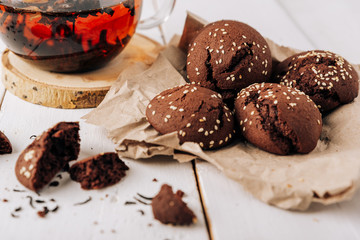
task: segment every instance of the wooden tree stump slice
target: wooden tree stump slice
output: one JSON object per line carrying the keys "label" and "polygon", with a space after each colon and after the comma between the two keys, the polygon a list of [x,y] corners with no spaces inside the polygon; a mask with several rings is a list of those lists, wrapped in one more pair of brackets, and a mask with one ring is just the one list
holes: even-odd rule
{"label": "wooden tree stump slice", "polygon": [[104,67],[100,69],[83,73],[73,73],[69,74],[55,73],[42,70],[24,61],[9,50],[5,50],[2,56],[2,81],[6,89],[18,97],[29,102],[49,107],[70,109],[79,108],[90,108],[98,106],[101,102],[110,88],[112,84],[126,68],[137,62],[142,62],[151,65],[163,47],[158,43],[146,37],[139,34],[135,34],[128,45],[121,54]]}

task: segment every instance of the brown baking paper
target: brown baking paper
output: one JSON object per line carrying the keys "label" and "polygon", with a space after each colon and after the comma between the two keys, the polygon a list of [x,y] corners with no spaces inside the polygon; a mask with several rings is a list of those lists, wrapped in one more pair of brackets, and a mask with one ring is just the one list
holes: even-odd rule
{"label": "brown baking paper", "polygon": [[[265,152],[244,141],[237,140],[229,146],[218,150],[208,151],[203,151],[197,144],[189,142],[179,145],[179,140],[176,133],[161,135],[147,122],[145,115],[145,109],[151,99],[157,94],[166,89],[177,85],[186,83],[183,77],[186,60],[185,54],[178,48],[171,46],[162,52],[151,67],[141,63],[135,65],[124,72],[110,90],[103,102],[94,110],[84,117],[90,123],[104,127],[108,130],[109,136],[116,145],[116,150],[120,156],[136,159],[144,159],[159,155],[169,155],[182,162],[200,158],[213,164],[227,176],[241,183],[245,189],[264,202],[285,209],[306,210],[312,202],[319,202],[325,204],[330,204],[350,199],[359,185],[360,173],[360,106],[359,97],[352,103],[342,106],[323,119],[323,132],[315,150],[308,154],[303,155],[279,156]],[[280,61],[299,51],[291,48],[280,46],[268,40],[274,59]],[[188,16],[180,46],[186,46],[197,29],[190,24],[195,21],[195,26],[202,26],[201,21],[197,20],[192,16]],[[356,65],[356,69],[360,75],[360,66]]]}

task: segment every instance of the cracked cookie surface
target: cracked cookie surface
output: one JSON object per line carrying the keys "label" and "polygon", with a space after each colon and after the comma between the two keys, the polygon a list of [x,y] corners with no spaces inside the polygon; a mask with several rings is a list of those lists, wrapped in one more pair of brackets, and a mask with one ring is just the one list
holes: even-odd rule
{"label": "cracked cookie surface", "polygon": [[177,132],[181,144],[185,142],[194,142],[199,144],[202,149],[211,149],[221,147],[227,145],[233,137],[234,133],[234,118],[232,113],[227,106],[223,103],[221,95],[209,89],[201,87],[197,85],[189,84],[179,86],[163,91],[152,99],[146,109],[146,115],[150,124],[161,134],[165,134],[173,132]]}
{"label": "cracked cookie surface", "polygon": [[187,61],[187,71],[190,82],[195,83],[223,94],[224,100],[232,101],[239,90],[255,82],[266,82],[270,78],[272,65],[271,53],[267,43],[263,37],[253,28],[243,23],[229,20],[224,20],[207,25],[195,38],[189,47]]}
{"label": "cracked cookie surface", "polygon": [[304,93],[294,88],[287,87],[279,84],[267,83],[253,84],[246,88],[239,93],[235,102],[235,114],[239,124],[242,135],[250,142],[256,146],[266,151],[277,154],[284,155],[295,153],[309,153],[315,148],[321,133],[322,127],[322,120],[320,111],[312,100]]}
{"label": "cracked cookie surface", "polygon": [[358,76],[354,68],[343,58],[336,54],[326,51],[314,50],[316,51],[311,51],[303,52],[288,58],[282,62],[276,67],[274,72],[275,80],[286,86],[298,88],[300,90],[306,93],[318,106],[322,112],[327,112],[337,107],[341,104],[345,104],[352,101],[357,97],[359,89]]}

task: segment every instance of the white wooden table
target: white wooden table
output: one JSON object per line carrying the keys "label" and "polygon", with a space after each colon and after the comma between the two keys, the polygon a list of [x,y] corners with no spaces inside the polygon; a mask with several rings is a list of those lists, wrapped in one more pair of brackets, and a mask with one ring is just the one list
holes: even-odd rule
{"label": "white wooden table", "polygon": [[[31,104],[19,99],[6,91],[0,83],[0,128],[11,140],[14,150],[12,154],[0,156],[0,239],[149,239],[317,239],[360,239],[360,192],[356,194],[352,201],[325,207],[314,203],[307,212],[293,212],[281,210],[263,203],[242,190],[239,184],[223,176],[217,169],[205,162],[181,164],[165,158],[158,158],[148,161],[125,160],[131,169],[119,184],[99,191],[81,191],[79,184],[71,181],[66,173],[62,173],[59,187],[49,187],[42,191],[40,196],[25,190],[17,181],[14,172],[15,162],[21,151],[32,142],[31,136],[38,134],[59,121],[81,121],[81,149],[80,158],[106,151],[113,151],[114,147],[106,137],[104,130],[83,122],[79,119],[92,109],[72,110],[53,109]],[[225,19],[235,19],[248,23],[264,35],[281,44],[303,49],[327,49],[338,53],[354,63],[360,63],[360,0],[257,0],[249,1],[241,0],[178,0],[173,14],[167,23],[162,26],[162,33],[157,28],[140,32],[161,42],[161,33],[167,42],[174,34],[181,34],[187,9],[210,21]],[[176,189],[182,189],[186,194],[184,199],[197,215],[198,221],[195,225],[188,227],[174,227],[161,224],[153,219],[150,206],[141,204],[125,205],[125,201],[135,201],[133,197],[138,193],[149,196],[156,194],[162,183],[168,183]],[[58,211],[47,215],[44,219],[38,217],[36,212],[46,205],[51,209],[58,205]],[[150,0],[145,0],[143,15],[150,15],[153,9]],[[46,204],[34,202],[35,210],[30,206],[28,195],[35,200],[45,200]],[[87,200],[89,196],[93,199],[86,204],[75,206],[73,204]],[[6,48],[1,42],[0,48],[2,52]],[[26,192],[14,192],[13,189],[22,190]],[[23,208],[15,213],[17,207]]]}

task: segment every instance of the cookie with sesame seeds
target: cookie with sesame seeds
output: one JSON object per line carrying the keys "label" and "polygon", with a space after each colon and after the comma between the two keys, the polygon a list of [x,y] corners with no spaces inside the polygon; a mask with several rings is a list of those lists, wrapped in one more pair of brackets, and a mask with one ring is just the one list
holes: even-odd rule
{"label": "cookie with sesame seeds", "polygon": [[272,66],[272,59],[270,50],[266,41],[261,34],[247,24],[240,22],[228,20],[223,20],[206,25],[195,38],[189,46],[187,60],[187,72],[190,83],[195,83],[223,94],[225,92],[224,98],[225,102],[229,99],[231,103],[241,89],[253,83],[260,82],[267,82],[270,78]]}
{"label": "cookie with sesame seeds", "polygon": [[234,133],[234,118],[230,109],[223,103],[221,95],[209,89],[201,87],[197,85],[187,84],[169,89],[162,92],[152,99],[146,109],[146,116],[149,122],[156,130],[162,134],[177,132],[181,144],[185,142],[194,142],[199,144],[202,149],[212,149],[221,147],[226,145],[232,140]]}
{"label": "cookie with sesame seeds", "polygon": [[20,183],[29,189],[37,192],[51,181],[54,176],[68,165],[69,161],[77,159],[80,150],[79,123],[77,122],[60,122],[36,138],[20,155],[16,163],[15,170],[16,176]]}
{"label": "cookie with sesame seeds", "polygon": [[275,80],[281,84],[291,87],[295,87],[304,92],[316,103],[322,112],[327,112],[334,109],[340,105],[348,103],[352,101],[358,96],[359,86],[358,82],[359,78],[353,66],[343,58],[337,54],[326,51],[315,50],[300,53],[290,57],[283,61],[275,68],[274,75]]}
{"label": "cookie with sesame seeds", "polygon": [[240,92],[235,101],[235,114],[242,134],[249,142],[262,149],[269,152],[281,155],[285,155],[293,153],[310,153],[316,146],[322,130],[322,119],[320,111],[315,104],[305,93],[293,88],[274,83],[259,83],[251,85]]}
{"label": "cookie with sesame seeds", "polygon": [[0,131],[0,154],[4,154],[11,153],[12,151],[12,146],[9,140],[4,133]]}

